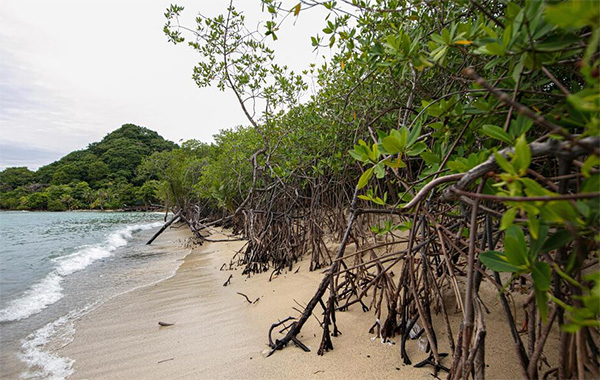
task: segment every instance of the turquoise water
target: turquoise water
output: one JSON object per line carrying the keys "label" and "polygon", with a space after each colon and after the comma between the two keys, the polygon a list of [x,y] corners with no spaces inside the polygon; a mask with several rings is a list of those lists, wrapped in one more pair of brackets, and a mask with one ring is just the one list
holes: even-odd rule
{"label": "turquoise water", "polygon": [[26,378],[67,378],[72,372],[72,360],[52,355],[53,349],[68,343],[74,331],[72,322],[111,297],[137,287],[162,279],[173,271],[173,265],[157,265],[163,262],[173,264],[174,259],[166,249],[160,249],[160,245],[146,246],[146,242],[163,222],[163,215],[158,213],[64,212],[60,213],[40,212],[1,212],[0,220],[0,378],[10,378],[16,375]]}

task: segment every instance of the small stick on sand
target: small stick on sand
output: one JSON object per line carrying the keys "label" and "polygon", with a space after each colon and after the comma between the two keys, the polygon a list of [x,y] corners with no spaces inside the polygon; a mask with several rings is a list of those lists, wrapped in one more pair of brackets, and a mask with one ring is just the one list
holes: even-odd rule
{"label": "small stick on sand", "polygon": [[168,323],[159,321],[158,324],[161,326],[165,327],[174,325],[174,323]]}
{"label": "small stick on sand", "polygon": [[237,292],[237,294],[242,296],[245,297],[248,303],[252,304],[252,302],[249,298],[248,296],[243,293]]}
{"label": "small stick on sand", "polygon": [[229,285],[232,277],[234,276],[231,273],[229,277],[227,280],[223,285],[225,287]]}

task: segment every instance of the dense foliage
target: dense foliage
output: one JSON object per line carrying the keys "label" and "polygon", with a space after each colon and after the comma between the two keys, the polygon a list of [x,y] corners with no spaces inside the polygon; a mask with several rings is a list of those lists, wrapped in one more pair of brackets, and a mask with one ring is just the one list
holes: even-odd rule
{"label": "dense foliage", "polygon": [[59,160],[43,167],[34,172],[22,167],[8,168],[0,172],[0,208],[5,209],[60,211],[78,209],[120,209],[127,205],[143,204],[147,205],[160,202],[158,181],[147,173],[142,173],[137,169],[143,160],[156,152],[170,151],[178,146],[164,139],[154,131],[131,124],[127,124],[110,133],[99,142],[90,144],[86,149],[72,152]]}
{"label": "dense foliage", "polygon": [[[479,293],[482,281],[497,287],[524,378],[555,375],[559,378],[598,376],[598,345],[600,278],[598,267],[600,177],[598,173],[600,138],[599,68],[600,6],[597,1],[463,0],[442,1],[385,0],[311,1],[289,4],[274,0],[261,0],[268,19],[257,32],[246,28],[244,16],[231,3],[225,14],[212,18],[198,16],[194,28],[179,25],[183,7],[170,6],[164,31],[172,43],[187,43],[200,55],[193,77],[200,87],[214,84],[235,94],[252,127],[222,132],[187,189],[195,194],[194,204],[180,202],[196,230],[208,220],[226,216],[249,240],[239,257],[247,273],[274,268],[274,274],[291,265],[306,253],[311,253],[311,269],[331,264],[314,297],[283,339],[271,344],[274,351],[297,339],[299,331],[317,305],[323,305],[323,338],[319,354],[334,347],[330,337],[338,334],[334,313],[358,302],[371,302],[377,317],[376,329],[382,340],[400,334],[404,363],[411,362],[404,349],[410,328],[419,320],[434,371],[449,369],[451,378],[485,376],[485,311]],[[301,77],[276,64],[269,40],[275,40],[283,23],[315,8],[325,8],[327,15],[323,29],[311,39],[315,48],[331,48],[331,59],[319,68],[311,67]],[[515,298],[510,289],[518,282],[530,295],[522,301],[528,323],[526,338],[520,336],[508,301]],[[545,363],[543,353],[551,329],[559,323],[558,362]],[[453,359],[443,366],[438,347],[439,327],[444,325]],[[408,249],[380,256],[374,248],[382,235],[391,244],[406,243]],[[453,332],[447,311],[447,292],[463,314]],[[297,102],[309,79],[317,83],[317,91],[304,105]],[[333,258],[323,242],[328,232],[342,243]],[[401,265],[399,280],[392,280],[389,268]],[[352,241],[358,254],[343,255]],[[446,323],[433,323],[434,310]],[[178,182],[189,177],[184,164]]]}

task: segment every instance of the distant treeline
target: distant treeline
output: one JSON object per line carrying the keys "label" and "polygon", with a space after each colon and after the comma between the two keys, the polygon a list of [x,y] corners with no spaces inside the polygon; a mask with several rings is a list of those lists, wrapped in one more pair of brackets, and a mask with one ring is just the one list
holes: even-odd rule
{"label": "distant treeline", "polygon": [[146,205],[161,202],[161,190],[157,179],[152,171],[146,169],[143,163],[154,153],[168,151],[178,148],[177,144],[166,140],[157,133],[146,128],[130,124],[126,124],[107,135],[99,142],[92,143],[85,149],[72,152],[57,161],[42,167],[34,172],[25,167],[11,167],[0,172],[0,209],[61,211],[79,209],[119,209],[125,206]]}

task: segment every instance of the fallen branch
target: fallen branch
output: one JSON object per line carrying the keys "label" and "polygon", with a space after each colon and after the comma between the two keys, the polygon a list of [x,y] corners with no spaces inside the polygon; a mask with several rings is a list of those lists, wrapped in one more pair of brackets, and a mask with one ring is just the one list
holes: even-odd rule
{"label": "fallen branch", "polygon": [[254,302],[251,301],[248,296],[243,293],[239,292],[237,292],[237,294],[242,296],[246,299],[248,303],[253,304],[258,302],[260,298],[259,296]]}
{"label": "fallen branch", "polygon": [[182,214],[182,210],[179,210],[177,214],[175,214],[171,220],[163,225],[160,229],[146,244],[149,245],[173,223],[180,218],[181,214]]}
{"label": "fallen branch", "polygon": [[230,242],[246,240],[243,238],[225,239],[217,239],[203,238],[205,241],[210,242]]}

